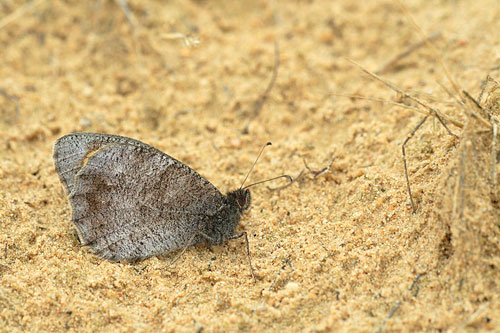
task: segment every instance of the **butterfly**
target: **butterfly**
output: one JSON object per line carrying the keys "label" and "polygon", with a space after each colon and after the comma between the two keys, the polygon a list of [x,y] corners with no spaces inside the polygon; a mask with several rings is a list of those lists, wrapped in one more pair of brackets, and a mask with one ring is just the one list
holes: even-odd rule
{"label": "butterfly", "polygon": [[[71,133],[60,138],[54,143],[53,156],[56,171],[67,192],[72,208],[72,217],[81,245],[88,246],[97,256],[113,261],[143,259],[201,243],[220,245],[231,239],[245,237],[251,273],[254,277],[249,254],[248,238],[246,232],[234,233],[242,215],[250,207],[251,197],[248,187],[257,183],[224,194],[192,168],[155,148],[137,140],[122,136],[92,133]],[[289,176],[285,175],[274,178],[286,177],[291,180]]]}

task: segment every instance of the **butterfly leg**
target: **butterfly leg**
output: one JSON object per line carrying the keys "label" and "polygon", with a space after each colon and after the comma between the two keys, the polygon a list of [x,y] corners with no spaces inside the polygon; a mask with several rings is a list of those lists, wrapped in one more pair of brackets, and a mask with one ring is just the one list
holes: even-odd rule
{"label": "butterfly leg", "polygon": [[197,236],[201,236],[206,239],[211,243],[214,244],[218,244],[216,239],[213,238],[202,232],[199,231],[193,235],[189,240],[187,243],[187,244],[182,250],[180,254],[174,258],[174,259],[169,265],[169,266],[175,263],[184,253],[189,246],[196,245],[192,243],[196,237]]}
{"label": "butterfly leg", "polygon": [[181,253],[174,258],[168,266],[173,265],[184,253],[189,246],[193,245],[195,244],[192,244],[196,236],[198,236],[198,234],[196,233],[190,238],[186,246],[182,249]]}
{"label": "butterfly leg", "polygon": [[244,236],[245,238],[247,253],[249,265],[251,274],[254,281],[254,282],[256,281],[252,265],[251,260],[249,248],[249,243],[247,235],[247,232],[241,232],[243,233],[232,235],[234,236],[229,237],[229,239],[236,239],[241,237]]}
{"label": "butterfly leg", "polygon": [[79,244],[78,243],[79,247],[85,246],[80,238],[80,237],[77,231],[75,230],[77,229],[73,230],[73,234],[76,239],[78,240]]}

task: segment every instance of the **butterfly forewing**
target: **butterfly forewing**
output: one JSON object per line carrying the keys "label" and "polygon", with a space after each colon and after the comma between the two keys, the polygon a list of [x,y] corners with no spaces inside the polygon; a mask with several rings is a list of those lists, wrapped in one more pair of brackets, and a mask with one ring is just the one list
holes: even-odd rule
{"label": "butterfly forewing", "polygon": [[71,193],[76,175],[80,169],[82,167],[87,156],[101,147],[112,142],[134,144],[140,145],[140,142],[123,137],[110,135],[87,133],[75,133],[64,136],[57,140],[54,146],[53,155],[56,170],[62,182],[69,193]]}

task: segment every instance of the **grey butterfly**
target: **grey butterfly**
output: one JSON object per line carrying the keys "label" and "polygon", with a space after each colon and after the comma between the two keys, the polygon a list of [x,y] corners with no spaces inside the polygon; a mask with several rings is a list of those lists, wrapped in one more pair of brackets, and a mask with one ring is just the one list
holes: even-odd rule
{"label": "grey butterfly", "polygon": [[[247,232],[234,234],[242,213],[250,206],[251,196],[248,187],[238,189],[223,195],[217,188],[188,166],[155,148],[139,141],[121,136],[91,133],[73,133],[59,138],[54,145],[53,156],[56,170],[67,191],[72,207],[72,220],[76,227],[78,236],[82,244],[88,246],[99,256],[113,261],[143,259],[193,245],[202,242],[219,245],[228,240],[245,236],[249,255]],[[252,275],[253,270],[248,256]]]}

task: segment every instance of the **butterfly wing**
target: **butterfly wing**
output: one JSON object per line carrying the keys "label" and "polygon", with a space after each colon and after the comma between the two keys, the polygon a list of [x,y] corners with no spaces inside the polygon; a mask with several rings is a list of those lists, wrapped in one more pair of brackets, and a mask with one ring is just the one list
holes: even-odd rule
{"label": "butterfly wing", "polygon": [[[112,143],[121,143],[156,150],[155,148],[136,140],[122,136],[93,133],[72,133],[59,138],[54,145],[53,152],[53,158],[56,171],[60,178],[68,193],[71,193],[74,185],[75,177],[78,172],[84,164],[85,160],[94,152],[105,145]],[[158,150],[159,154],[163,152]]]}
{"label": "butterfly wing", "polygon": [[96,140],[92,141],[92,134],[78,133],[61,138],[55,145],[56,169],[68,190],[73,210],[73,221],[77,228],[81,241],[102,257],[113,260],[144,258],[187,246],[208,216],[215,215],[224,202],[224,196],[210,183],[195,171],[184,164],[154,148],[138,141],[122,137],[95,134]]}

